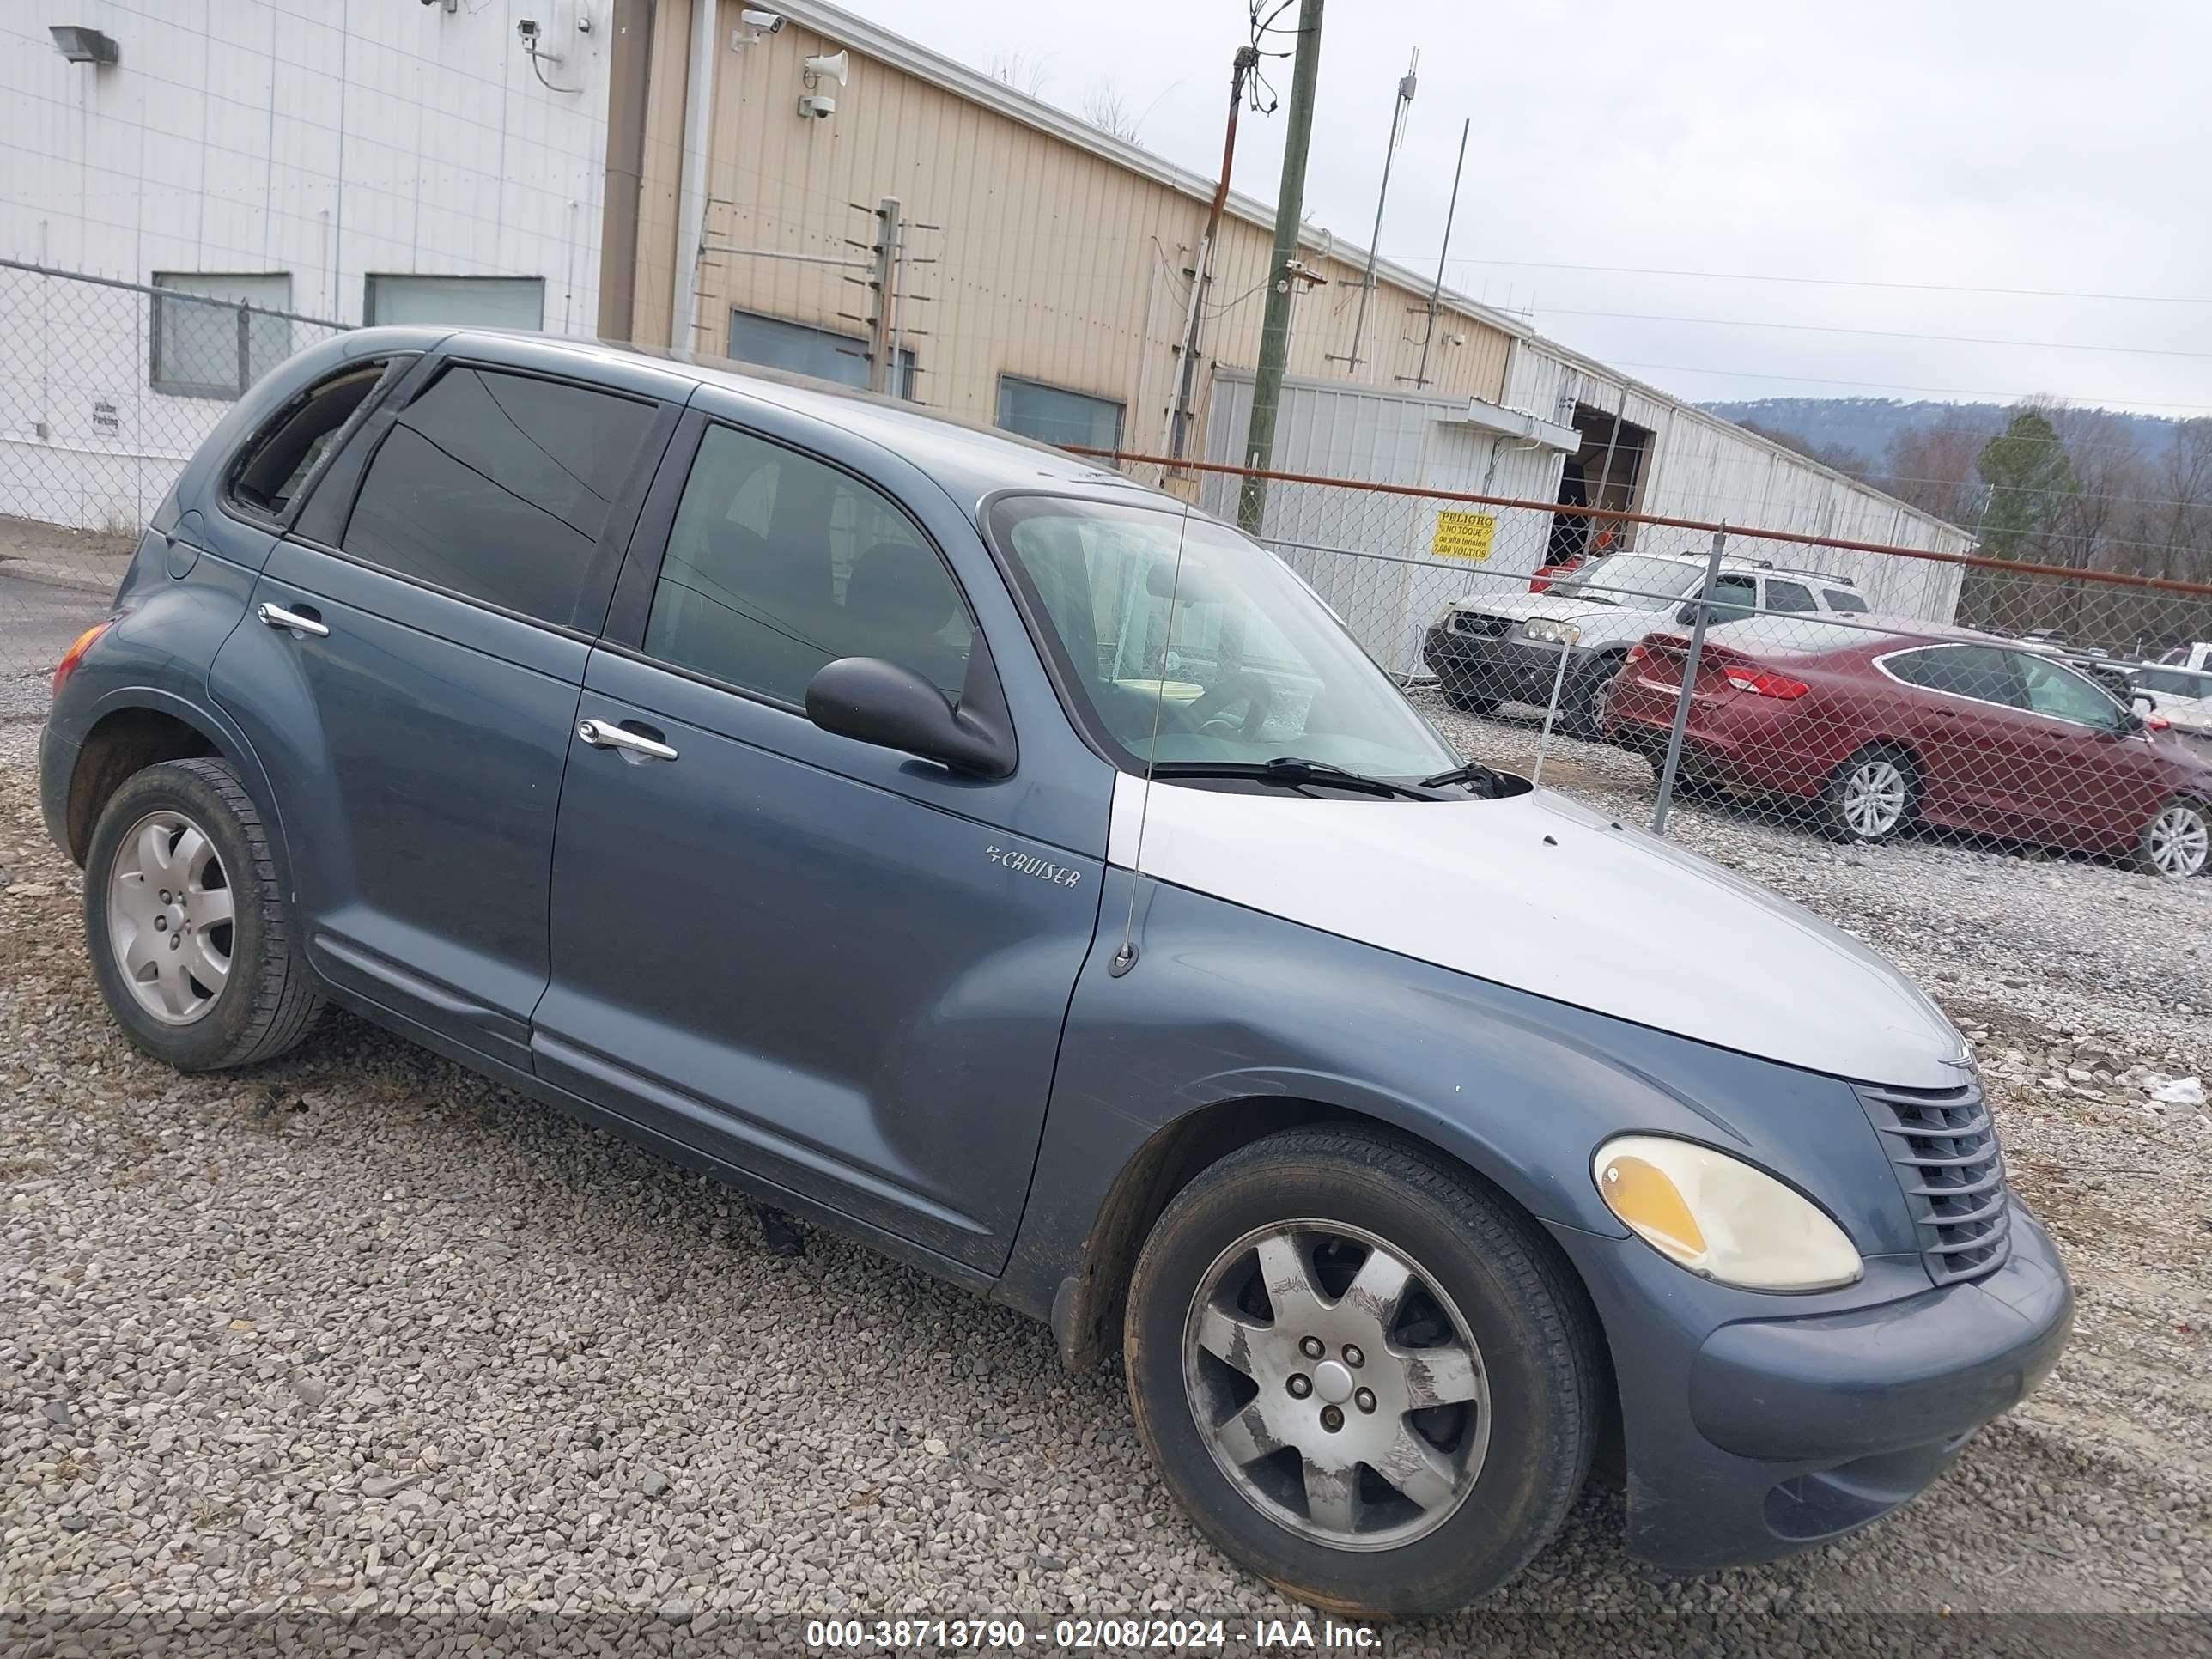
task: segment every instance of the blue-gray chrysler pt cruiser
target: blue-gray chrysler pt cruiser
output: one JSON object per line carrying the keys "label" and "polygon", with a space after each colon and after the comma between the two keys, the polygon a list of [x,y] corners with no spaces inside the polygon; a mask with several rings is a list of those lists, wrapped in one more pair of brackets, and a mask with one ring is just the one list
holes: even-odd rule
{"label": "blue-gray chrysler pt cruiser", "polygon": [[101,624],[64,660],[41,750],[46,823],[83,869],[88,945],[99,988],[134,1043],[187,1070],[267,1060],[335,1001],[502,1082],[1048,1322],[1071,1364],[1122,1352],[1132,1410],[1162,1476],[1209,1538],[1253,1572],[1322,1607],[1387,1615],[1441,1610],[1498,1587],[1547,1544],[1598,1457],[1626,1469],[1631,1549],[1683,1570],[1769,1557],[1863,1526],[1911,1496],[2049,1370],[2069,1328],[2070,1290],[2046,1233],[2008,1190],[1979,1081],[1955,1028],[1887,963],[1765,890],[1516,777],[1462,763],[1296,574],[1235,531],[1077,459],[896,406],[616,349],[502,334],[380,327],[305,351],[242,398],[180,477]]}

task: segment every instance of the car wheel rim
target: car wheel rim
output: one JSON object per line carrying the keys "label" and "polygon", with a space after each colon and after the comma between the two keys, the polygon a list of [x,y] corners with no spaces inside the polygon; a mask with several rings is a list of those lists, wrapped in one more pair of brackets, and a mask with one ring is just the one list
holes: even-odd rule
{"label": "car wheel rim", "polygon": [[1484,1464],[1492,1425],[1488,1380],[1479,1348],[1449,1296],[1406,1251],[1362,1229],[1333,1220],[1299,1219],[1253,1231],[1227,1247],[1202,1277],[1185,1321],[1185,1385],[1194,1419],[1216,1464],[1246,1500],[1289,1529],[1342,1550],[1378,1550],[1402,1546],[1443,1524],[1472,1491]]}
{"label": "car wheel rim", "polygon": [[2163,874],[2172,876],[2193,876],[2203,871],[2212,853],[2212,830],[2203,814],[2191,807],[2172,806],[2158,815],[2149,831],[2148,848],[2150,860]]}
{"label": "car wheel rim", "polygon": [[108,875],[107,927],[114,963],[140,1008],[165,1024],[186,1025],[201,1019],[213,1006],[230,978],[234,928],[234,891],[209,836],[181,814],[162,810],[141,819],[126,833],[117,851]]}
{"label": "car wheel rim", "polygon": [[1907,790],[1905,776],[1896,763],[1883,758],[1863,763],[1848,776],[1844,798],[1844,813],[1850,828],[1861,836],[1874,837],[1887,835],[1896,828],[1905,814]]}

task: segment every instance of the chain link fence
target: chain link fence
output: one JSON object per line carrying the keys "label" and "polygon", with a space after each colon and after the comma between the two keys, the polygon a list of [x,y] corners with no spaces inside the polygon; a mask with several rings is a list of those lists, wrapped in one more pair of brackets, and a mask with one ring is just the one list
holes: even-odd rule
{"label": "chain link fence", "polygon": [[0,672],[12,690],[36,684],[78,631],[102,615],[139,537],[187,461],[238,396],[273,366],[348,325],[162,286],[120,282],[0,259]]}
{"label": "chain link fence", "polygon": [[[1436,703],[1474,757],[1529,769],[1553,763],[1547,782],[1576,787],[1573,744],[1598,744],[1650,761],[1650,823],[1662,831],[1677,799],[1731,796],[1840,840],[1875,842],[1915,832],[1946,832],[2124,859],[2154,874],[2202,873],[2212,858],[2212,586],[1617,512],[1086,451],[1252,530],[1304,576],[1386,669]],[[1159,672],[1203,684],[1207,665],[1179,660]]]}

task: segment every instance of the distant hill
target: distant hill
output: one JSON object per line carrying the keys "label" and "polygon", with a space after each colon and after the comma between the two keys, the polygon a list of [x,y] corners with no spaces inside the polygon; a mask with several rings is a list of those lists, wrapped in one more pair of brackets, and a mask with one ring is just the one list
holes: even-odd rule
{"label": "distant hill", "polygon": [[[1815,451],[1846,451],[1880,464],[1899,436],[1923,434],[1951,418],[1968,422],[1992,435],[2003,426],[2011,408],[1995,403],[1955,403],[1862,398],[1773,398],[1744,401],[1709,403],[1701,407],[1724,418],[1771,433],[1789,433]],[[2122,411],[2094,410],[2124,425],[2146,452],[2163,447],[2171,439],[2173,420]]]}

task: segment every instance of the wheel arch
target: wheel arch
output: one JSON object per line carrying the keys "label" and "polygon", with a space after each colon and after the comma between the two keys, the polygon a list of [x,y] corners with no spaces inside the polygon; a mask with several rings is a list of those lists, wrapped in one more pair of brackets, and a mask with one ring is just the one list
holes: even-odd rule
{"label": "wheel arch", "polygon": [[171,760],[208,757],[228,761],[239,773],[244,787],[266,816],[272,852],[280,873],[289,870],[281,823],[264,773],[242,734],[212,710],[157,688],[140,687],[109,693],[93,712],[71,769],[65,801],[65,827],[70,856],[82,866],[101,811],[118,788],[138,770]]}

